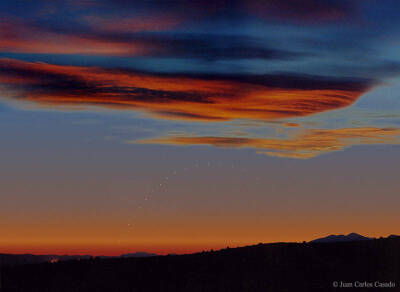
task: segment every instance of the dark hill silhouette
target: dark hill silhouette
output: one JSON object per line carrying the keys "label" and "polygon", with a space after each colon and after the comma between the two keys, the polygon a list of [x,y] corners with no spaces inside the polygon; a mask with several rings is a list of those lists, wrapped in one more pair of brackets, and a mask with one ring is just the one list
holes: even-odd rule
{"label": "dark hill silhouette", "polygon": [[145,257],[149,257],[158,256],[157,254],[145,252],[134,252],[136,253],[121,254],[120,257],[125,258],[130,258],[134,257],[132,258]]}
{"label": "dark hill silhouette", "polygon": [[311,242],[317,243],[330,242],[345,242],[352,241],[367,240],[371,240],[375,238],[372,238],[366,237],[356,233],[351,233],[347,235],[330,235],[326,237],[321,238],[310,241]]}
{"label": "dark hill silhouette", "polygon": [[377,281],[391,283],[396,287],[385,289],[349,289],[353,291],[399,291],[400,279],[400,238],[386,238],[381,239],[325,243],[281,243],[265,244],[185,255],[148,257],[144,258],[113,258],[109,259],[97,258],[90,259],[9,267],[2,270],[3,288],[2,292],[106,292],[147,292],[151,291],[174,292],[209,292],[248,292],[275,292],[286,291],[303,292],[321,291],[326,292],[343,290],[332,287],[335,281],[352,283],[356,281],[373,283]]}
{"label": "dark hill silhouette", "polygon": [[[49,262],[53,262],[74,260],[78,260],[94,258],[94,256],[90,255],[43,255],[21,254],[0,254],[0,265],[4,267],[5,266],[13,266],[31,264],[35,264]],[[119,256],[125,258],[134,257],[146,257],[157,256],[157,254],[144,252],[134,252],[136,253],[123,254]],[[100,258],[118,258],[113,256],[97,256]]]}
{"label": "dark hill silhouette", "polygon": [[0,254],[0,262],[1,266],[13,266],[30,264],[34,264],[47,262],[58,261],[64,261],[82,259],[88,259],[94,257],[90,255],[43,255],[21,254]]}
{"label": "dark hill silhouette", "polygon": [[400,239],[400,236],[398,235],[391,235],[387,237],[391,239],[396,239],[396,238]]}

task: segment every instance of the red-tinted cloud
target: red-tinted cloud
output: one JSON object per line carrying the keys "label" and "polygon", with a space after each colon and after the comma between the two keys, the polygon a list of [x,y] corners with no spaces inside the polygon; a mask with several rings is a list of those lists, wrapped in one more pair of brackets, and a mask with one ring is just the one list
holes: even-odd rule
{"label": "red-tinted cloud", "polygon": [[220,121],[236,119],[257,119],[266,120],[309,115],[350,105],[372,86],[370,80],[334,79],[306,76],[296,76],[274,75],[252,76],[235,75],[225,76],[199,75],[195,76],[166,74],[160,75],[116,69],[104,69],[93,67],[64,66],[41,63],[24,62],[8,59],[0,59],[0,81],[11,92],[18,92],[19,100],[28,100],[44,105],[93,105],[145,111],[163,118],[211,121]]}

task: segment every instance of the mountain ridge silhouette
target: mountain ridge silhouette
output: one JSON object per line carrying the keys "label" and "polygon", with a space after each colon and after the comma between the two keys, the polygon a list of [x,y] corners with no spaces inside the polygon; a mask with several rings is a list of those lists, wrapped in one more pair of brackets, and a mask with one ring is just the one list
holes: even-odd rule
{"label": "mountain ridge silhouette", "polygon": [[353,232],[346,235],[341,235],[343,234],[337,235],[329,235],[325,237],[315,239],[310,241],[310,243],[320,243],[339,242],[359,241],[361,240],[372,240],[376,238],[368,237],[364,236],[354,232]]}

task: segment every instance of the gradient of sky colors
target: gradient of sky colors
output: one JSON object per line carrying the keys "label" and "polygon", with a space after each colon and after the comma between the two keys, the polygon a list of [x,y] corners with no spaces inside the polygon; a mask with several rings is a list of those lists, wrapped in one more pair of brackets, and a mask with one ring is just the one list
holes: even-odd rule
{"label": "gradient of sky colors", "polygon": [[399,233],[399,213],[400,131],[400,4],[394,0],[285,0],[212,1],[198,0],[107,1],[103,0],[35,1],[7,0],[0,3],[0,252],[117,254],[136,251],[170,253],[276,241],[302,241],[332,233],[356,232],[371,236]]}

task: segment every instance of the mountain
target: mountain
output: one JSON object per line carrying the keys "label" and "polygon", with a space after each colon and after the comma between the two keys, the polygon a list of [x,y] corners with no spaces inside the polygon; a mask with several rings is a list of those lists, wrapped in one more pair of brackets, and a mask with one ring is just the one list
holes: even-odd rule
{"label": "mountain", "polygon": [[310,241],[310,243],[323,243],[342,242],[358,241],[367,240],[371,240],[375,238],[372,238],[366,237],[356,233],[351,233],[347,235],[330,235],[326,237],[320,238]]}
{"label": "mountain", "polygon": [[[1,274],[3,292],[35,292],[39,291],[54,292],[107,292],[112,291],[127,292],[131,291],[140,292],[194,292],[199,291],[248,292],[283,291],[310,292],[331,292],[348,289],[337,289],[333,287],[342,283],[357,281],[390,289],[363,289],[363,291],[399,291],[397,286],[400,282],[400,238],[392,238],[338,242],[326,244],[300,243],[283,243],[261,244],[237,248],[228,248],[217,251],[202,252],[194,254],[137,258],[94,258],[59,262],[17,266],[4,268]],[[361,291],[360,289],[356,288],[349,290]]]}
{"label": "mountain", "polygon": [[136,253],[121,254],[120,257],[123,258],[138,258],[149,257],[158,256],[157,254],[144,252],[134,252]]}

